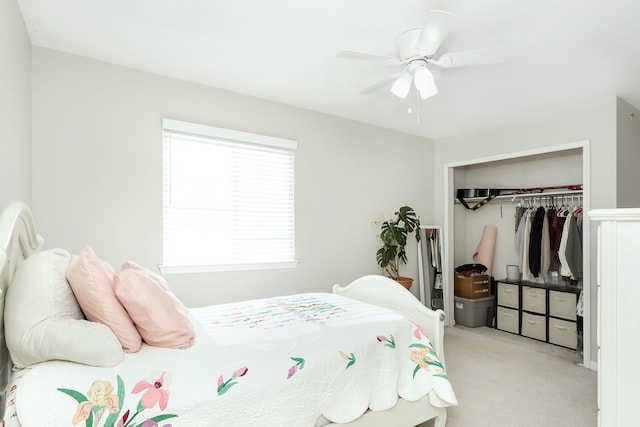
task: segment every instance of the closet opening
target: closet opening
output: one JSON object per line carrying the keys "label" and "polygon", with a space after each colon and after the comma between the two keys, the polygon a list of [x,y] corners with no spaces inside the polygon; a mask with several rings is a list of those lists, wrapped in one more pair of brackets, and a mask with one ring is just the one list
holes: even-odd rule
{"label": "closet opening", "polygon": [[[495,280],[506,280],[508,265],[518,265],[518,254],[514,241],[517,229],[516,216],[518,207],[529,206],[555,206],[575,212],[579,205],[584,211],[589,211],[589,140],[498,155],[446,164],[444,181],[445,209],[443,239],[444,308],[447,326],[455,325],[454,269],[458,266],[471,263],[487,226],[497,228],[491,259],[490,274]],[[592,296],[590,257],[591,248],[589,218],[585,215],[581,218],[582,224],[582,310],[580,342],[583,366],[595,369],[591,361],[592,343],[596,341],[592,334],[592,312],[591,301],[596,299]],[[475,210],[466,209],[455,197],[456,189],[514,189],[547,188],[539,195],[534,194],[516,197],[498,196]],[[556,278],[549,276],[545,278],[533,278],[534,281],[553,282]],[[577,192],[577,186],[582,186],[582,190]]]}

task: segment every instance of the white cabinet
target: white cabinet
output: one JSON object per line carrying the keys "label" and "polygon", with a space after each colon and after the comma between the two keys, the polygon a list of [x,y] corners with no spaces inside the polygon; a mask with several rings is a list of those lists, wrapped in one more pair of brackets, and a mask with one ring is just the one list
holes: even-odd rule
{"label": "white cabinet", "polygon": [[601,427],[629,426],[638,424],[638,412],[636,407],[638,399],[637,387],[640,382],[640,372],[637,368],[640,345],[638,328],[640,327],[640,283],[638,269],[640,262],[640,209],[609,209],[589,211],[589,217],[594,221],[599,221],[597,254],[598,312],[597,316],[598,372],[598,400],[599,404],[598,423]]}

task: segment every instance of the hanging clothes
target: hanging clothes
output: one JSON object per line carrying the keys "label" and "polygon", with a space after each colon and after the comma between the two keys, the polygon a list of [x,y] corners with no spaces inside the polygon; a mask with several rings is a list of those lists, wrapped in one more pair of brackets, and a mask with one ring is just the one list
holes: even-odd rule
{"label": "hanging clothes", "polygon": [[529,269],[533,277],[538,277],[540,272],[541,261],[542,241],[543,223],[545,215],[545,211],[544,207],[538,207],[533,215],[533,218],[531,222],[531,227],[529,239],[529,250],[528,257]]}
{"label": "hanging clothes", "polygon": [[551,208],[548,212],[547,216],[549,220],[549,231],[551,254],[551,260],[550,271],[560,271],[560,261],[558,253],[559,251],[565,217],[561,216],[557,208]]}
{"label": "hanging clothes", "polygon": [[549,234],[549,223],[547,213],[548,209],[545,209],[543,216],[543,223],[541,241],[540,271],[539,274],[540,277],[545,278],[549,270],[551,263],[551,248]]}
{"label": "hanging clothes", "polygon": [[560,244],[558,252],[561,267],[560,269],[560,273],[562,276],[569,277],[571,276],[571,271],[569,268],[568,262],[566,256],[566,250],[569,227],[568,226],[569,222],[567,217],[564,221],[563,227]]}
{"label": "hanging clothes", "polygon": [[424,290],[425,294],[425,305],[429,308],[434,309],[444,309],[443,299],[442,262],[441,264],[440,242],[441,236],[437,229],[425,229],[423,238],[421,240],[421,248],[423,260],[425,286]]}
{"label": "hanging clothes", "polygon": [[530,237],[532,225],[532,215],[536,215],[534,210],[528,210],[524,216],[525,221],[523,231],[523,238],[521,256],[521,279],[526,281],[530,280],[534,277],[530,270],[529,263]]}
{"label": "hanging clothes", "polygon": [[565,251],[565,255],[570,273],[571,277],[577,280],[582,279],[583,272],[582,249],[582,242],[580,237],[581,233],[578,227],[578,216],[581,216],[581,209],[580,212],[574,211],[574,213],[570,216],[568,226],[567,241]]}
{"label": "hanging clothes", "polygon": [[[524,225],[526,220],[525,216],[526,208],[520,214],[519,219],[516,214],[516,220],[518,221],[514,238],[514,243],[518,256],[518,260],[519,272],[522,273],[522,254],[524,242]],[[516,208],[518,209],[522,209],[524,208]]]}
{"label": "hanging clothes", "polygon": [[517,232],[523,216],[528,209],[529,208],[527,208],[523,206],[517,206],[515,210],[515,216],[514,214],[515,220],[515,230],[513,231]]}
{"label": "hanging clothes", "polygon": [[570,208],[564,207],[560,209],[552,206],[541,206],[525,208],[517,205],[514,217],[517,222],[515,226],[514,245],[517,252],[519,266],[522,280],[538,282],[544,282],[549,272],[557,272],[562,276],[577,280],[582,279],[582,208],[574,206]]}

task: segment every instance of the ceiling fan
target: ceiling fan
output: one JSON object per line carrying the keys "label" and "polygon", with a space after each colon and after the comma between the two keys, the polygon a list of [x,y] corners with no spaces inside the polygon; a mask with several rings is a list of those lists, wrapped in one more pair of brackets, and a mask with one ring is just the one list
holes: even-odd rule
{"label": "ceiling fan", "polygon": [[431,68],[449,68],[505,62],[509,56],[509,50],[507,46],[499,46],[441,54],[437,59],[434,57],[449,32],[456,15],[448,11],[435,9],[428,12],[426,23],[423,28],[412,29],[402,33],[397,37],[396,42],[398,53],[397,57],[379,54],[349,50],[338,51],[337,57],[380,61],[384,61],[392,65],[403,66],[402,71],[394,73],[382,80],[362,90],[363,94],[371,93],[391,83],[391,92],[398,97],[405,99],[410,94],[412,81],[421,99],[426,99],[437,94],[438,91]]}

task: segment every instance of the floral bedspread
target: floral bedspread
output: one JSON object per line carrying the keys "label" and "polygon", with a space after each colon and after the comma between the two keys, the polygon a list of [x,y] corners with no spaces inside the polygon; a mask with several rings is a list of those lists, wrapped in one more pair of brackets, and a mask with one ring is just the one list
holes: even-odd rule
{"label": "floral bedspread", "polygon": [[350,422],[368,410],[385,410],[394,406],[399,396],[413,402],[427,395],[434,406],[457,405],[457,400],[438,357],[421,328],[398,313],[333,294],[313,293],[191,309],[190,313],[196,330],[196,344],[185,350],[166,349],[143,345],[141,352],[126,355],[125,361],[113,368],[99,368],[59,361],[48,362],[19,372],[8,396],[10,403],[6,416],[9,422],[26,427],[79,425],[85,427],[248,426],[313,426],[321,416],[333,422]]}

